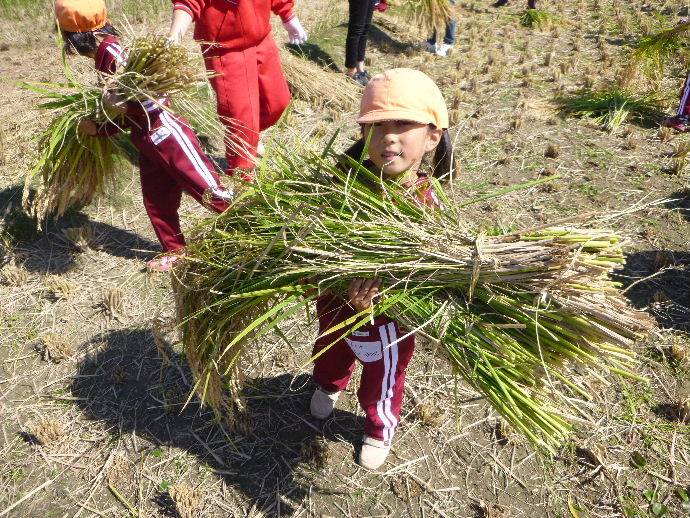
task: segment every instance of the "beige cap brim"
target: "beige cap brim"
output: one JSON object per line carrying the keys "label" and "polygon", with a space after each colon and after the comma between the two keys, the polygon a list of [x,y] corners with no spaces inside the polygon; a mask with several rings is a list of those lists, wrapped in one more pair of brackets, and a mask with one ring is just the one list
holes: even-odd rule
{"label": "beige cap brim", "polygon": [[422,124],[433,124],[436,122],[430,118],[432,117],[423,117],[418,111],[406,110],[373,110],[358,118],[357,122],[361,124],[387,121],[400,120],[416,122]]}

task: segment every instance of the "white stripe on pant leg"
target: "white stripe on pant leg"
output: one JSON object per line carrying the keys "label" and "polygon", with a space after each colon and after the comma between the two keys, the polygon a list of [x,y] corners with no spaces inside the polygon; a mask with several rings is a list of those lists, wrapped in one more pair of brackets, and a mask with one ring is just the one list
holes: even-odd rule
{"label": "white stripe on pant leg", "polygon": [[388,353],[389,348],[387,334],[385,331],[385,326],[379,326],[379,332],[381,341],[382,353],[382,358],[384,363],[384,367],[381,385],[381,393],[379,401],[377,403],[377,411],[379,418],[384,425],[383,436],[384,441],[388,441],[392,437],[391,430],[392,424],[389,420],[384,408],[384,404],[388,391],[388,373],[390,369],[390,359]]}
{"label": "white stripe on pant leg", "polygon": [[121,66],[125,65],[127,60],[125,54],[123,50],[119,45],[113,44],[108,44],[105,49],[115,58],[117,65]]}
{"label": "white stripe on pant leg", "polygon": [[167,112],[162,112],[160,116],[164,126],[168,128],[171,132],[198,174],[205,180],[209,188],[214,189],[218,188],[219,186],[189,140],[180,127]]}
{"label": "white stripe on pant leg", "polygon": [[164,126],[168,128],[175,137],[178,143],[196,170],[207,183],[208,187],[213,187],[218,186],[191,143],[182,130],[179,125],[167,112],[163,111],[160,116]]}
{"label": "white stripe on pant leg", "polygon": [[391,362],[391,367],[389,371],[388,390],[387,397],[384,404],[384,411],[391,422],[392,426],[391,433],[390,431],[391,439],[398,422],[392,411],[391,404],[394,393],[394,389],[396,382],[395,375],[396,375],[398,359],[398,339],[395,325],[393,322],[389,322],[386,327],[388,335],[388,339]]}
{"label": "white stripe on pant leg", "polygon": [[687,78],[685,83],[683,92],[680,103],[678,108],[677,115],[684,115],[684,108],[688,100],[688,96],[690,92],[690,73]]}

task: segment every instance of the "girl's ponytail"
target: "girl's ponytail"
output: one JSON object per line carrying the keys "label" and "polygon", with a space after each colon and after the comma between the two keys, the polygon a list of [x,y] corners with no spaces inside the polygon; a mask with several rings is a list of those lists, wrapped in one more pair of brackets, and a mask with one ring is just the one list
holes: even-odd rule
{"label": "girl's ponytail", "polygon": [[441,139],[435,151],[432,161],[432,175],[437,178],[445,180],[449,180],[453,170],[453,153],[452,142],[448,130],[444,128]]}

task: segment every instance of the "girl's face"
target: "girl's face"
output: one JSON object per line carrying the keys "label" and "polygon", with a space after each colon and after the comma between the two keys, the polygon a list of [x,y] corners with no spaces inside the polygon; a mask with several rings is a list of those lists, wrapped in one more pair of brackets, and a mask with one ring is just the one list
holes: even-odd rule
{"label": "girl's face", "polygon": [[442,130],[429,125],[410,121],[400,120],[396,121],[385,121],[372,124],[365,124],[363,129],[365,142],[369,140],[369,158],[386,177],[395,178],[406,172],[416,173],[425,154],[436,148],[442,136]]}

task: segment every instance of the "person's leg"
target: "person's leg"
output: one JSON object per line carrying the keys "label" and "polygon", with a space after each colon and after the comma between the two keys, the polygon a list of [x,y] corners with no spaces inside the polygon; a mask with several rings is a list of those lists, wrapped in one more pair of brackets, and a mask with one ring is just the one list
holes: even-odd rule
{"label": "person's leg", "polygon": [[457,21],[452,19],[451,19],[446,26],[446,28],[443,43],[450,46],[454,45],[456,36],[457,26]]}
{"label": "person's leg", "polygon": [[528,9],[537,9],[536,0],[528,0]]}
{"label": "person's leg", "polygon": [[157,152],[161,162],[166,165],[166,171],[170,178],[182,189],[199,203],[216,212],[222,212],[227,209],[234,193],[225,190],[222,186],[211,162],[203,152],[197,137],[186,120],[164,111],[159,117],[158,126],[151,136],[151,143]]}
{"label": "person's leg", "polygon": [[348,75],[352,76],[357,72],[360,41],[362,35],[366,24],[366,16],[370,0],[349,0],[349,11],[348,26],[346,40],[346,48],[345,65]]}
{"label": "person's leg", "polygon": [[263,131],[272,126],[278,121],[289,104],[291,97],[290,91],[281,66],[279,52],[270,32],[263,42],[257,47],[258,79],[260,106],[259,107],[259,130]]}
{"label": "person's leg", "polygon": [[373,14],[375,7],[375,0],[364,0],[363,2],[366,10],[364,18],[364,22],[358,44],[357,57],[357,62],[361,72],[364,72],[364,63],[369,32],[370,31]]}
{"label": "person's leg", "polygon": [[[369,361],[362,360],[363,368],[361,383],[358,393],[359,402],[366,415],[364,430],[366,436],[383,442],[385,446],[389,446],[396,428],[399,422],[403,395],[406,369],[411,359],[415,345],[414,334],[401,339],[404,335],[395,322],[390,321],[378,327],[379,341],[375,344],[377,348],[375,356],[372,349],[369,353]],[[358,354],[359,359],[363,357]]]}
{"label": "person's leg", "polygon": [[331,334],[325,334],[334,326],[347,319],[350,315],[342,299],[329,296],[322,296],[317,299],[317,312],[319,323],[319,335],[313,349],[313,356],[319,355],[314,362],[313,376],[316,383],[325,393],[337,393],[345,389],[349,381],[355,366],[355,355],[344,340],[337,338],[342,334],[342,330],[336,331]]}
{"label": "person's leg", "polygon": [[254,167],[254,159],[259,138],[259,94],[257,60],[255,46],[244,50],[227,52],[216,55],[206,55],[205,60],[207,69],[216,75],[209,80],[217,95],[217,109],[220,120],[226,125],[226,156],[228,163],[228,174],[233,174],[235,169],[249,170]]}
{"label": "person's leg", "polygon": [[181,231],[178,211],[181,202],[182,190],[179,185],[168,176],[163,166],[158,160],[147,155],[153,151],[149,149],[140,150],[139,161],[141,185],[144,206],[164,252],[172,252],[184,248],[185,244],[184,236]]}

